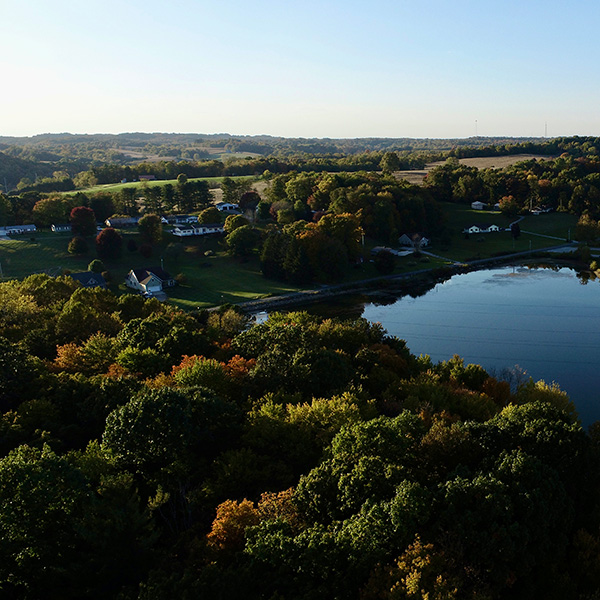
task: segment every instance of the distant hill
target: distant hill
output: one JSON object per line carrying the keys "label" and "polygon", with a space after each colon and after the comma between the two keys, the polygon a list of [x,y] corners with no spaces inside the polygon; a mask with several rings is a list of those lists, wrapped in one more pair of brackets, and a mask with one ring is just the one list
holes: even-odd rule
{"label": "distant hill", "polygon": [[8,155],[4,152],[0,152],[0,190],[5,192],[14,188],[22,178],[27,177],[34,180],[38,177],[45,177],[50,175],[56,170],[56,166],[13,157]]}
{"label": "distant hill", "polygon": [[227,134],[169,133],[76,134],[61,133],[57,134],[43,134],[30,137],[12,137],[0,136],[0,150],[25,149],[34,153],[42,150],[66,158],[86,158],[92,160],[127,163],[127,155],[133,152],[182,159],[194,159],[194,154],[207,158],[219,152],[233,153],[246,152],[265,155],[301,153],[322,154],[345,154],[369,151],[445,151],[460,147],[477,148],[491,146],[501,146],[525,143],[539,143],[545,141],[541,138],[476,137],[459,139],[366,138],[341,139],[327,138],[288,138],[265,135],[245,136]]}

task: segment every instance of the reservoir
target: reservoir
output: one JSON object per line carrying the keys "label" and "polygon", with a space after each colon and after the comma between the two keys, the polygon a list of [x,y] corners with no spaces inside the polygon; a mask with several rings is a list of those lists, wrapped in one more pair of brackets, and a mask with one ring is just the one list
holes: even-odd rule
{"label": "reservoir", "polygon": [[575,403],[583,425],[587,426],[600,418],[600,281],[579,278],[573,269],[532,268],[517,266],[478,271],[454,276],[417,298],[406,296],[381,303],[362,300],[351,305],[333,307],[338,316],[362,316],[372,322],[379,322],[392,335],[404,339],[413,354],[430,356],[434,362],[450,359],[455,353],[464,358],[466,363],[481,364],[491,375],[512,379],[542,379],[549,384],[556,381]]}

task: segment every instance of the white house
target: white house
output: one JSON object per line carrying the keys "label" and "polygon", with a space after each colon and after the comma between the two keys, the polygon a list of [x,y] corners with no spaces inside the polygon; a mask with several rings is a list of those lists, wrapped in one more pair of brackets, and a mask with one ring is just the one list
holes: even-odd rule
{"label": "white house", "polygon": [[146,269],[132,269],[125,278],[125,284],[131,288],[139,291],[142,293],[153,294],[162,292],[162,281],[155,275],[150,272]]}
{"label": "white house", "polygon": [[475,210],[483,210],[488,206],[484,203],[479,201],[474,201],[476,202],[471,203],[471,208]]}
{"label": "white house", "polygon": [[421,248],[428,246],[430,240],[421,233],[404,233],[399,237],[398,241],[399,245],[408,247]]}
{"label": "white house", "polygon": [[125,284],[129,287],[149,295],[158,295],[162,294],[165,287],[172,287],[176,285],[176,281],[170,274],[160,267],[149,267],[145,269],[132,269],[125,278]]}
{"label": "white house", "polygon": [[176,227],[172,230],[172,234],[178,237],[183,237],[198,236],[224,232],[224,228],[223,224],[217,223],[211,224],[196,224],[195,226],[183,227]]}
{"label": "white house", "polygon": [[105,225],[109,227],[116,228],[133,227],[137,225],[139,220],[137,217],[112,217],[105,220]]}
{"label": "white house", "polygon": [[167,215],[163,223],[167,222],[166,223],[174,225],[186,224],[193,223],[197,223],[198,219],[196,216],[190,215],[178,214],[176,215]]}
{"label": "white house", "polygon": [[484,233],[499,232],[500,228],[494,224],[489,225],[485,224],[476,224],[478,225],[473,225],[464,229],[462,233]]}
{"label": "white house", "polygon": [[24,225],[16,225],[0,227],[0,231],[3,232],[3,235],[15,235],[29,233],[33,233],[37,231],[36,225],[32,224],[28,224]]}
{"label": "white house", "polygon": [[56,233],[61,232],[70,232],[72,229],[71,225],[67,223],[68,224],[52,224],[51,227],[51,231]]}
{"label": "white house", "polygon": [[215,206],[219,211],[224,212],[238,212],[239,210],[239,205],[235,203],[219,202],[215,204]]}

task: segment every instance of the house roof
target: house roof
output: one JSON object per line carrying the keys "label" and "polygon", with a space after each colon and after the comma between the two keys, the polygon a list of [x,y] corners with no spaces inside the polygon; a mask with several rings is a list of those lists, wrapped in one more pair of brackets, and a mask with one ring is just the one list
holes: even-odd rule
{"label": "house roof", "polygon": [[172,279],[171,275],[161,267],[156,267],[152,266],[154,267],[148,267],[146,270],[154,275],[163,281],[167,280]]}
{"label": "house roof", "polygon": [[102,275],[98,273],[87,271],[88,272],[71,273],[70,276],[77,281],[82,284],[82,286],[90,288],[93,287],[99,287],[106,288],[106,281]]}
{"label": "house roof", "polygon": [[159,279],[163,282],[172,279],[170,274],[160,267],[149,267],[144,269],[131,269],[139,283],[140,282],[144,284],[151,279],[152,275],[153,276]]}

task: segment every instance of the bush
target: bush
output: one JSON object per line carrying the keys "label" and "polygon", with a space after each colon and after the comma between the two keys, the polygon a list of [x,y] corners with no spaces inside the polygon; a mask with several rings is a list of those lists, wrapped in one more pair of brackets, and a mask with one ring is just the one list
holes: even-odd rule
{"label": "bush", "polygon": [[176,280],[178,284],[182,285],[186,284],[188,280],[187,276],[183,273],[180,273],[175,276],[175,280]]}
{"label": "bush", "polygon": [[98,259],[95,259],[89,263],[88,267],[88,271],[89,271],[97,273],[102,273],[105,269],[104,265],[102,261]]}
{"label": "bush", "polygon": [[378,272],[382,274],[390,274],[394,271],[396,260],[395,255],[390,252],[386,250],[380,250],[375,256],[373,260],[374,261],[374,265]]}
{"label": "bush", "polygon": [[88,249],[88,245],[86,240],[82,237],[78,236],[74,236],[69,243],[68,247],[68,251],[70,254],[74,254],[78,255],[87,253]]}
{"label": "bush", "polygon": [[110,271],[106,270],[104,271],[102,271],[102,275],[106,282],[108,283],[112,281],[112,275]]}

